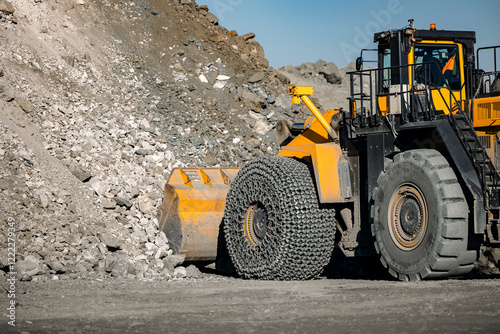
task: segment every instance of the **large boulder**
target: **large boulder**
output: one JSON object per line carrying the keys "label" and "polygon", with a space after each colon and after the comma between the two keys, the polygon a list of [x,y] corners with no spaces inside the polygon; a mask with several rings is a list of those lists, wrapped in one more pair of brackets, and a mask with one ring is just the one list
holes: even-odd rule
{"label": "large boulder", "polygon": [[316,64],[318,71],[319,74],[324,76],[328,83],[333,84],[341,84],[342,82],[342,78],[341,74],[339,70],[335,64],[331,62],[327,63],[321,60],[319,60]]}

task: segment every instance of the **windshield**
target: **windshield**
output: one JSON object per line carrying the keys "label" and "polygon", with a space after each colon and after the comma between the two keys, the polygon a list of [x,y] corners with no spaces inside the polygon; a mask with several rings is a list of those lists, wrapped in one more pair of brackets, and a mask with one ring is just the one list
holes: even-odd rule
{"label": "windshield", "polygon": [[447,87],[453,90],[460,90],[461,86],[460,77],[460,63],[457,45],[425,44],[416,44],[414,48],[414,61],[416,65],[415,72],[415,80],[419,83],[431,84],[432,86],[443,87]]}

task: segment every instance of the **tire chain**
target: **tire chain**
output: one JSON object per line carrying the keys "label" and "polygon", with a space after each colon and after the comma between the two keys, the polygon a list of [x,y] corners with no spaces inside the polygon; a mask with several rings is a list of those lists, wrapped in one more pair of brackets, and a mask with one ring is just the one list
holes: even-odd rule
{"label": "tire chain", "polygon": [[[264,157],[250,162],[239,172],[230,189],[227,199],[224,217],[224,229],[228,251],[238,273],[245,278],[256,278],[266,280],[304,280],[318,276],[329,261],[333,250],[335,230],[335,210],[330,206],[319,205],[313,180],[308,166],[292,158],[276,157]],[[268,231],[259,245],[252,245],[245,235],[243,226],[247,208],[258,201],[264,205],[268,216]]]}

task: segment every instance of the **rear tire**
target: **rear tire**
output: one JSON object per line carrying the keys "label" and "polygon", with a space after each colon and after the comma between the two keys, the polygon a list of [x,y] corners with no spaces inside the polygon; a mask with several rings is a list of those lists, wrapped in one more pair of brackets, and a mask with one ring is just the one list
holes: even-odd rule
{"label": "rear tire", "polygon": [[424,278],[436,278],[467,274],[473,267],[476,251],[467,251],[468,229],[468,206],[463,192],[454,172],[445,158],[436,150],[421,149],[398,154],[379,177],[373,195],[372,218],[372,233],[376,239],[375,244],[377,252],[381,255],[381,261],[392,276],[405,281],[417,281]]}
{"label": "rear tire", "polygon": [[318,276],[330,259],[334,245],[335,227],[334,208],[320,206],[316,193],[316,189],[307,165],[292,158],[280,157],[266,157],[251,161],[239,172],[230,189],[227,199],[223,222],[225,239],[229,255],[238,274],[246,278],[254,278],[266,280],[304,280]]}

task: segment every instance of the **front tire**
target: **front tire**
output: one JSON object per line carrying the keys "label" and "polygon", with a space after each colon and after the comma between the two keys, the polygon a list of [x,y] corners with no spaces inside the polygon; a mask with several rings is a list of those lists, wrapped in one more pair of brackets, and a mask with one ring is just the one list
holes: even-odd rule
{"label": "front tire", "polygon": [[424,278],[436,278],[465,273],[470,270],[475,259],[474,252],[467,252],[468,228],[468,206],[463,192],[454,172],[445,158],[436,150],[421,149],[398,154],[379,177],[373,195],[372,218],[372,232],[375,238],[376,251],[381,255],[381,261],[392,276],[405,281],[417,281]]}
{"label": "front tire", "polygon": [[294,159],[285,157],[266,157],[251,161],[239,172],[229,191],[223,220],[225,239],[229,255],[238,274],[246,278],[254,278],[266,280],[303,280],[317,277],[330,259],[334,244],[335,228],[334,209],[319,204],[314,183],[307,165]]}

